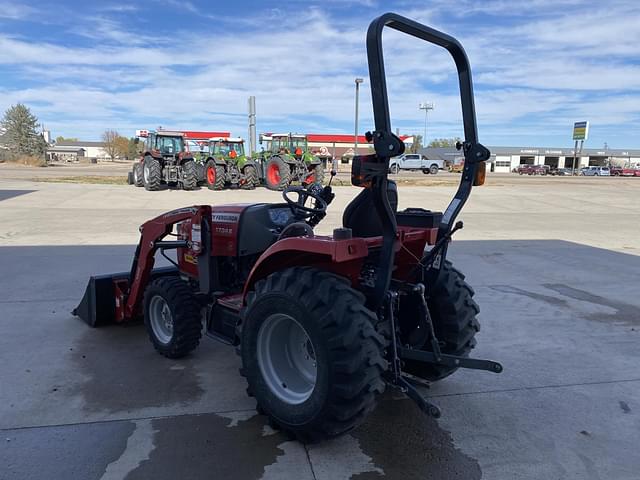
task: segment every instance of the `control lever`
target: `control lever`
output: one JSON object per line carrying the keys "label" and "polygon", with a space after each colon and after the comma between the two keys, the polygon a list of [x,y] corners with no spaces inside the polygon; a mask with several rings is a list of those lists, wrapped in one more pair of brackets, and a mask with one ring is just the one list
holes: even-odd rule
{"label": "control lever", "polygon": [[327,186],[330,187],[332,181],[335,176],[336,176],[337,172],[335,169],[332,169],[330,172],[330,179]]}

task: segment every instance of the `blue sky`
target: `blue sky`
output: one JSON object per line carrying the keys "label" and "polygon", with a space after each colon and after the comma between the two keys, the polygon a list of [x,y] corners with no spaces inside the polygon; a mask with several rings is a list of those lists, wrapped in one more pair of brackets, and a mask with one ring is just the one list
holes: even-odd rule
{"label": "blue sky", "polygon": [[[95,140],[108,128],[132,136],[135,129],[162,126],[169,128],[227,130],[246,137],[247,97],[257,96],[258,131],[280,131],[352,133],[354,112],[354,77],[365,77],[360,96],[360,131],[373,127],[364,40],[368,22],[381,13],[392,10],[456,36],[465,46],[473,68],[480,141],[488,145],[519,146],[571,146],[571,128],[574,121],[589,120],[592,127],[587,147],[640,148],[640,1],[510,0],[462,1],[293,0],[277,2],[243,1],[217,2],[166,0],[127,2],[19,2],[0,0],[0,111],[18,102],[26,103],[53,134]],[[384,37],[392,123],[404,134],[422,134],[425,114],[417,108],[421,101],[433,102],[436,108],[429,113],[427,138],[462,136],[458,95],[453,63],[445,52],[390,30]]]}

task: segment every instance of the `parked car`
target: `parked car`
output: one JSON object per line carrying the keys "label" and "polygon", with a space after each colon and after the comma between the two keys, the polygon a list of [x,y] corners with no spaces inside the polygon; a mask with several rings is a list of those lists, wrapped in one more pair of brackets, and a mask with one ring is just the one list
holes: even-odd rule
{"label": "parked car", "polygon": [[518,166],[517,173],[521,175],[527,174],[528,175],[547,175],[548,171],[548,167],[541,165],[537,165],[523,164]]}
{"label": "parked car", "polygon": [[581,175],[586,176],[610,176],[610,171],[609,167],[595,166],[591,166],[581,169]]}
{"label": "parked car", "polygon": [[556,176],[571,176],[572,174],[572,169],[570,168],[556,168],[554,169],[550,169],[548,173],[551,175]]}
{"label": "parked car", "polygon": [[640,169],[636,168],[632,168],[618,167],[613,166],[608,168],[610,168],[610,175],[617,176],[640,176]]}
{"label": "parked car", "polygon": [[425,174],[437,174],[439,170],[444,168],[444,160],[429,160],[426,156],[419,154],[404,154],[391,159],[389,167],[389,172],[395,174],[399,173],[400,170],[420,170]]}

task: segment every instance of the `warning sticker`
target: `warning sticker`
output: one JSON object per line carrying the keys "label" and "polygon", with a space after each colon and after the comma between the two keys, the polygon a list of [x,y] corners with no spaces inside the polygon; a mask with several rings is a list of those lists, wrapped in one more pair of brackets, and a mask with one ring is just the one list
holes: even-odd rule
{"label": "warning sticker", "polygon": [[197,224],[193,224],[195,225],[192,225],[191,240],[193,242],[201,242],[201,226]]}

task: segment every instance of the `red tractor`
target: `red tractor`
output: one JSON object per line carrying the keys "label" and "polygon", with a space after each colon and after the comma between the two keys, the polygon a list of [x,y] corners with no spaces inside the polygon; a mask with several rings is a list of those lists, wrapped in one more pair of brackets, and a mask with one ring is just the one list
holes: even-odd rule
{"label": "red tractor", "polygon": [[145,140],[143,152],[139,161],[134,164],[129,175],[129,183],[139,187],[144,186],[146,190],[159,190],[163,184],[173,187],[179,187],[185,190],[194,190],[197,186],[201,175],[192,155],[187,149],[183,132],[176,132],[160,130],[148,132]]}
{"label": "red tractor", "polygon": [[[462,222],[455,222],[474,185],[482,185],[489,151],[478,142],[470,69],[463,47],[452,37],[394,14],[386,14],[373,21],[366,38],[376,131],[367,133],[376,153],[353,158],[352,183],[363,189],[344,211],[342,227],[335,229],[332,236],[315,235],[313,229],[323,219],[334,196],[330,185],[290,186],[283,192],[285,202],[185,207],[159,216],[140,226],[141,236],[130,272],[91,278],[84,297],[74,313],[91,325],[143,318],[153,346],[164,356],[177,359],[195,350],[203,333],[236,348],[242,362],[241,373],[248,382],[247,392],[256,399],[258,411],[269,417],[271,423],[305,442],[325,440],[357,427],[375,407],[377,396],[389,386],[409,395],[425,413],[439,418],[441,411],[418,392],[414,383],[437,381],[464,367],[500,373],[502,366],[497,362],[469,358],[479,326],[474,291],[446,258],[449,241]],[[465,158],[459,189],[444,214],[416,207],[397,212],[397,186],[387,178],[390,158],[404,153],[404,144],[391,130],[381,45],[384,25],[447,48],[457,64],[466,141],[459,144]],[[154,255],[176,250],[175,266],[154,269]]]}

